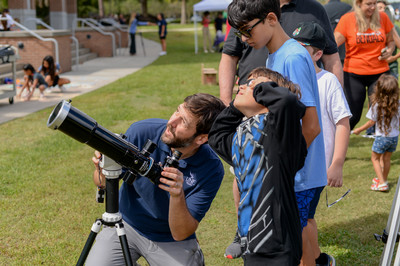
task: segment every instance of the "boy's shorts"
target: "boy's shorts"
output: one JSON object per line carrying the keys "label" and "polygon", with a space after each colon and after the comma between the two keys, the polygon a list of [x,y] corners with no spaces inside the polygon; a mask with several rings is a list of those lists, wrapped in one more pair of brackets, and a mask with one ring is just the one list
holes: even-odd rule
{"label": "boy's shorts", "polygon": [[310,205],[313,198],[317,189],[315,188],[311,188],[313,189],[310,189],[298,192],[295,193],[299,211],[301,225],[302,229],[307,225],[308,216],[309,216]]}
{"label": "boy's shorts", "polygon": [[313,198],[310,204],[309,212],[308,215],[308,219],[314,219],[315,214],[316,210],[317,207],[319,202],[320,196],[320,195],[325,187],[326,186],[321,186],[323,187],[317,187]]}
{"label": "boy's shorts", "polygon": [[398,142],[398,136],[394,137],[389,137],[377,136],[374,141],[372,148],[372,151],[379,154],[382,154],[386,152],[393,152],[396,150]]}

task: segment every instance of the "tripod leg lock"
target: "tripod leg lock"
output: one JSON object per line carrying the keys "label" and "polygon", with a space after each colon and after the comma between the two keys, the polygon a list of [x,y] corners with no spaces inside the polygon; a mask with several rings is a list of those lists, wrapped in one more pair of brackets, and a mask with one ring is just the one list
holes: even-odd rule
{"label": "tripod leg lock", "polygon": [[93,224],[91,230],[92,232],[96,233],[96,234],[100,232],[102,225],[102,221],[99,219],[97,219]]}
{"label": "tripod leg lock", "polygon": [[118,236],[121,236],[126,235],[125,229],[123,224],[121,221],[119,224],[118,222],[115,226]]}

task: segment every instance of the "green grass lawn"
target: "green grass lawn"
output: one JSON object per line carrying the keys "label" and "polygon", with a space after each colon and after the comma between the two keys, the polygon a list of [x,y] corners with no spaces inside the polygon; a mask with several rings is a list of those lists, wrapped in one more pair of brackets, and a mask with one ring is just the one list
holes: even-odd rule
{"label": "green grass lawn", "polygon": [[[104,212],[104,206],[95,202],[95,187],[92,182],[93,166],[91,160],[93,149],[76,141],[62,133],[48,129],[46,123],[52,107],[28,116],[0,125],[0,232],[0,265],[71,265],[76,263],[94,220]],[[194,54],[193,32],[170,32],[168,36],[168,55],[160,58],[148,67],[93,92],[74,98],[71,104],[97,120],[99,124],[116,133],[123,133],[133,121],[154,117],[168,118],[185,96],[198,92],[204,92],[219,95],[218,86],[201,86],[200,65],[218,68],[220,54]],[[389,193],[372,192],[369,188],[374,173],[370,159],[372,140],[352,135],[344,172],[344,189],[329,189],[329,200],[333,201],[348,188],[352,189],[351,193],[342,201],[328,209],[325,204],[325,191],[322,195],[316,217],[319,226],[320,244],[322,250],[334,255],[339,265],[377,265],[383,248],[383,244],[374,240],[373,233],[381,233],[386,224],[399,172],[399,154],[394,152],[389,180],[391,188]],[[232,240],[236,226],[236,217],[232,199],[231,186],[233,177],[226,167],[226,175],[210,210],[201,223],[197,234],[204,253],[207,265],[242,265],[242,260],[228,260],[223,258],[224,249]],[[157,40],[156,33],[144,33],[145,37]]]}

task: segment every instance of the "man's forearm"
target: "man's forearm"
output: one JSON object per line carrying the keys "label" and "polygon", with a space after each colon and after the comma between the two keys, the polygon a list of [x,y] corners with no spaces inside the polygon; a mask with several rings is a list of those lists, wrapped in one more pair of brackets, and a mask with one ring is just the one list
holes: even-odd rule
{"label": "man's forearm", "polygon": [[232,92],[234,85],[234,80],[236,72],[237,64],[239,60],[239,58],[234,56],[232,56],[222,53],[219,68],[219,75],[220,97],[222,101],[223,101],[225,105],[229,105],[229,104],[232,100]]}
{"label": "man's forearm", "polygon": [[342,86],[342,88],[344,84],[343,81],[343,68],[341,63],[340,58],[338,53],[334,53],[329,55],[325,54],[322,57],[322,61],[326,70],[334,74],[337,78]]}
{"label": "man's forearm", "polygon": [[180,241],[185,239],[191,235],[195,232],[197,228],[199,223],[190,213],[187,207],[185,197],[183,192],[180,196],[174,197],[170,196],[169,217],[169,224],[172,236],[176,241]]}

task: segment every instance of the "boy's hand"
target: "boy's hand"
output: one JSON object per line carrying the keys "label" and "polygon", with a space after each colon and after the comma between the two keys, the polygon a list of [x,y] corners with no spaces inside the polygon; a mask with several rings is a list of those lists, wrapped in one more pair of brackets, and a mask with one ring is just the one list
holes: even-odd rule
{"label": "boy's hand", "polygon": [[342,187],[343,183],[343,174],[342,167],[336,166],[332,164],[328,169],[327,174],[327,176],[328,186],[333,187]]}
{"label": "boy's hand", "polygon": [[255,79],[254,79],[250,82],[249,82],[248,86],[252,89],[254,89],[256,85],[260,84],[260,83],[272,81],[269,78],[265,77],[259,77]]}
{"label": "boy's hand", "polygon": [[359,135],[361,132],[360,128],[357,128],[353,130],[352,133],[356,135]]}

